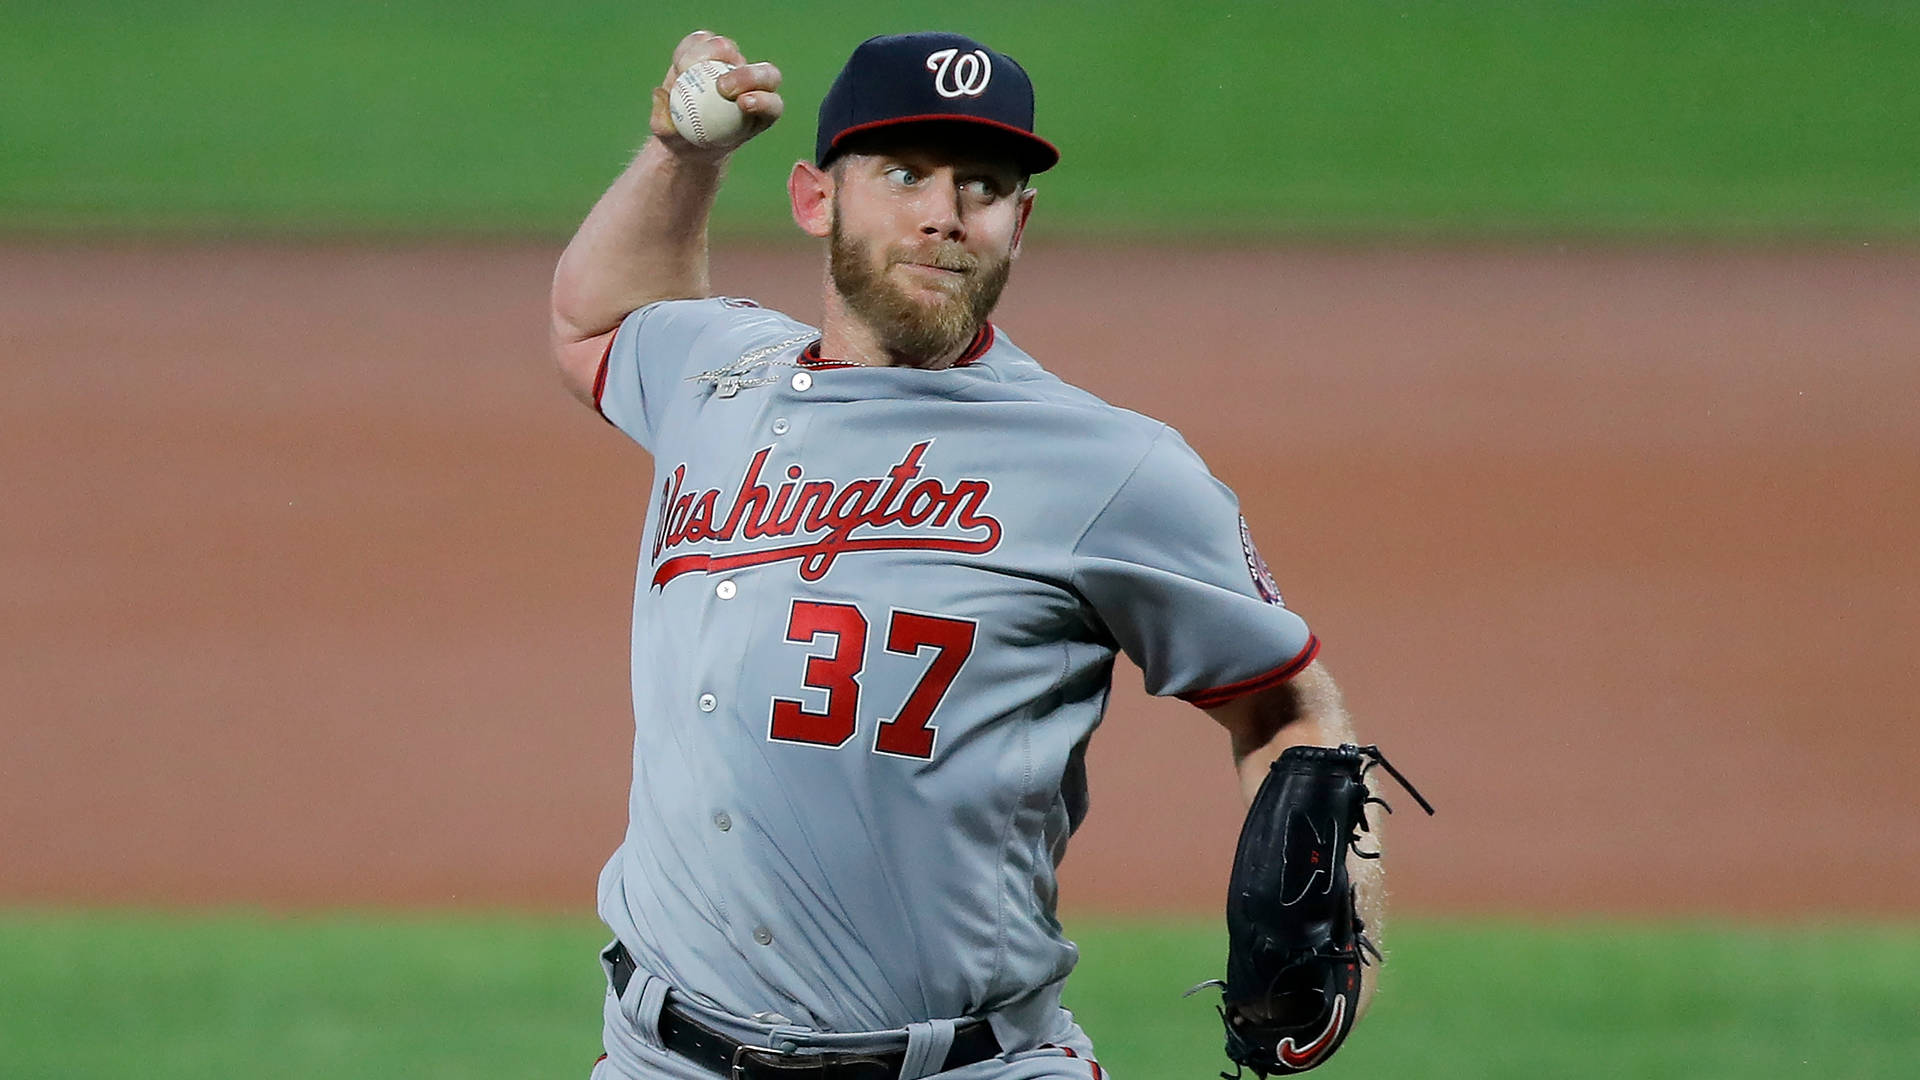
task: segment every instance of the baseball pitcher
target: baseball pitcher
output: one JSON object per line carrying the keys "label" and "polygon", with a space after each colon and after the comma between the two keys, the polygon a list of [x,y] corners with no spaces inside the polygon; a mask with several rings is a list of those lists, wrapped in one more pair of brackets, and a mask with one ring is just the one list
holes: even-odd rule
{"label": "baseball pitcher", "polygon": [[[1367,951],[1383,915],[1364,775],[1378,752],[1358,747],[1308,625],[1285,605],[1229,492],[1172,429],[1061,382],[990,321],[1035,203],[1029,181],[1060,157],[1034,130],[1033,84],[1013,59],[954,33],[872,38],[856,49],[820,105],[814,159],[794,164],[788,183],[794,222],[826,247],[818,326],[709,288],[705,226],[729,153],[782,116],[779,70],[747,61],[730,39],[698,31],[680,42],[653,104],[650,139],[585,220],[557,266],[551,307],[553,352],[569,389],[651,453],[655,467],[633,601],[632,690],[636,718],[629,830],[599,880],[599,910],[616,937],[601,956],[609,986],[598,1080],[810,1077],[981,1080],[1103,1076],[1093,1047],[1059,999],[1078,954],[1056,919],[1056,865],[1088,805],[1083,754],[1103,712],[1118,651],[1139,664],[1150,690],[1203,708],[1226,729],[1245,794],[1278,801],[1281,841],[1242,837],[1243,855],[1316,863],[1282,868],[1272,893],[1235,888],[1243,904],[1328,930],[1296,934],[1286,969],[1228,963],[1228,1054],[1263,1074],[1312,1068],[1337,1046],[1373,991]],[[695,142],[675,128],[668,94],[682,71],[710,59],[730,64],[717,88],[744,118],[732,143]]]}

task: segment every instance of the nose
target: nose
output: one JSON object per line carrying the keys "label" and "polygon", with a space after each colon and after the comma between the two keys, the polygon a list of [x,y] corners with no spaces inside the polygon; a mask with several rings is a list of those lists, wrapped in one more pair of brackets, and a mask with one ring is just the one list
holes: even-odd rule
{"label": "nose", "polygon": [[921,233],[928,238],[956,241],[964,240],[965,230],[959,186],[950,170],[941,169],[927,178],[920,192]]}

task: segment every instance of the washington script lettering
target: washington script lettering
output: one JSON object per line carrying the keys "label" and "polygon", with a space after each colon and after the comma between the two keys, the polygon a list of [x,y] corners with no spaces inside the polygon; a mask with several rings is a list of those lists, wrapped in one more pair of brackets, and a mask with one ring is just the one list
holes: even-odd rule
{"label": "washington script lettering", "polygon": [[[981,555],[996,548],[1002,536],[1001,522],[982,509],[992,485],[984,479],[960,479],[950,489],[937,477],[920,478],[922,460],[933,440],[915,443],[882,477],[858,478],[842,485],[830,480],[806,480],[799,464],[787,466],[785,481],[770,489],[759,477],[773,447],[762,448],[753,455],[727,509],[721,510],[721,489],[683,491],[688,466],[680,463],[663,484],[652,554],[657,566],[651,585],[657,589],[676,576],[692,572],[712,573],[797,559],[802,580],[819,581],[843,553],[890,550],[932,550]],[[660,559],[685,544],[796,537],[802,542],[718,554],[690,553]],[[853,535],[859,530],[889,530],[885,535]]]}

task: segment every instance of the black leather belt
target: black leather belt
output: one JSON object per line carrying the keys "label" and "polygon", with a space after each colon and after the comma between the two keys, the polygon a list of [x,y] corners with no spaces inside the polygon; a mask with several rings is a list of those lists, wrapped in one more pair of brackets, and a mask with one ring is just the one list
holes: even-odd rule
{"label": "black leather belt", "polygon": [[[693,1018],[668,1000],[659,1019],[659,1034],[667,1050],[730,1080],[899,1080],[905,1056],[905,1049],[866,1054],[841,1052],[789,1053],[743,1044]],[[956,1027],[954,1041],[939,1072],[949,1071],[1000,1056],[1001,1049],[987,1022],[976,1020]],[[622,997],[637,968],[626,948],[617,942],[604,953],[611,969],[614,994]]]}

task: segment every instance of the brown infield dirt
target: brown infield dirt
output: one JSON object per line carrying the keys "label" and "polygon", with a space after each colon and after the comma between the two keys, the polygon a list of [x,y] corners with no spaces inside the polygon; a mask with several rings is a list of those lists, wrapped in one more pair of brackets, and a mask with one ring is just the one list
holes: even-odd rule
{"label": "brown infield dirt", "polygon": [[[1360,725],[1440,807],[1432,820],[1400,807],[1390,846],[1400,912],[1801,917],[1920,914],[1920,556],[1920,253],[1869,248],[1811,250],[1303,249],[1229,253],[1051,246],[1043,237],[1016,271],[999,326],[1068,380],[1176,425],[1236,491],[1291,604],[1313,621]],[[596,868],[620,838],[628,773],[627,614],[651,467],[641,451],[562,392],[543,351],[551,247],[57,247],[14,243],[0,259],[0,903],[407,905],[590,912]],[[1222,734],[1189,706],[1146,698],[1123,666],[1110,716],[1091,752],[1094,811],[1062,869],[1069,913],[1217,910],[1241,810]],[[814,318],[818,256],[791,250],[717,255],[717,287]]]}

